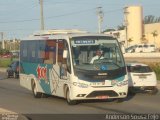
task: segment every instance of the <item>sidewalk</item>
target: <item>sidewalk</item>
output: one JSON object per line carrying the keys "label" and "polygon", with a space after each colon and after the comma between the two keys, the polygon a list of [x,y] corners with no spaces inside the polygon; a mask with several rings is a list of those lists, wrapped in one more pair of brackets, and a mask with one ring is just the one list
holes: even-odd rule
{"label": "sidewalk", "polygon": [[6,72],[7,68],[4,68],[0,67],[0,72]]}
{"label": "sidewalk", "polygon": [[30,120],[28,118],[23,115],[16,113],[12,111],[10,111],[6,109],[0,108],[0,119],[3,120]]}

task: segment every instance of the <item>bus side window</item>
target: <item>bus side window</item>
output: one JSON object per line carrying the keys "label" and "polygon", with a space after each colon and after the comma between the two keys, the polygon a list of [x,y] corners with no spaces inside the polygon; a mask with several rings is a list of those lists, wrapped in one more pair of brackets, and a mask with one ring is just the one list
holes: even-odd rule
{"label": "bus side window", "polygon": [[68,45],[66,41],[64,40],[59,40],[58,43],[58,64],[60,68],[60,76],[62,79],[66,79],[64,78],[67,77],[67,71],[70,72],[70,62],[69,51],[68,54],[67,58],[63,58],[63,54],[64,50],[67,50],[68,52]]}
{"label": "bus side window", "polygon": [[47,40],[46,42],[45,53],[45,57],[44,60],[45,58],[44,63],[47,64],[55,64],[56,62],[56,40]]}

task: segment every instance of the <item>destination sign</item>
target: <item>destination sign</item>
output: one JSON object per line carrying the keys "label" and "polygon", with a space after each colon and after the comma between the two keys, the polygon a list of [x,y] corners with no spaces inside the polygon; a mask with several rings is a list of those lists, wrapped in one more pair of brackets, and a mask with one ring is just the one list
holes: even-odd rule
{"label": "destination sign", "polygon": [[74,40],[74,44],[95,44],[95,40]]}

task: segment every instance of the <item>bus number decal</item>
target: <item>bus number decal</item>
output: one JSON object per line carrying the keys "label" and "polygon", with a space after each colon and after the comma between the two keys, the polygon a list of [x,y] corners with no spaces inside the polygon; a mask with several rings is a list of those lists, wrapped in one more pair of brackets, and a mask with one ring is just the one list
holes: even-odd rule
{"label": "bus number decal", "polygon": [[39,65],[38,64],[37,70],[37,74],[38,80],[44,79],[47,83],[47,66],[43,67],[42,67]]}

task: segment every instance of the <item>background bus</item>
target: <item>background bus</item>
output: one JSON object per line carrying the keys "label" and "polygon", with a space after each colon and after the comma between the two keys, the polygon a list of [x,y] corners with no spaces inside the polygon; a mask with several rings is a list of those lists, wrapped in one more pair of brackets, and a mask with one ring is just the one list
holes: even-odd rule
{"label": "background bus", "polygon": [[[100,34],[92,34],[69,31],[65,33],[60,31],[56,32],[52,30],[47,32],[52,32],[52,35],[44,33],[36,34],[26,39],[21,41],[20,48],[20,64],[21,68],[20,77],[20,84],[26,88],[33,91],[34,96],[38,98],[43,97],[44,93],[45,94],[53,95],[61,97],[66,98],[68,104],[76,104],[78,100],[91,99],[103,99],[124,98],[127,96],[128,88],[128,79],[125,65],[123,56],[117,40],[109,36],[104,35]],[[93,56],[94,57],[97,50],[101,50],[103,54],[103,58],[95,60],[92,64],[90,62]]]}

